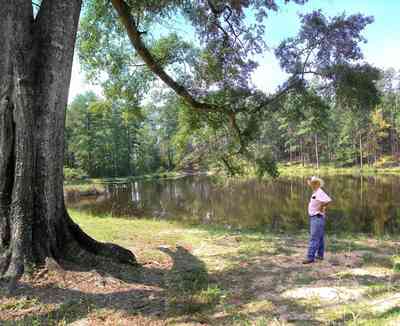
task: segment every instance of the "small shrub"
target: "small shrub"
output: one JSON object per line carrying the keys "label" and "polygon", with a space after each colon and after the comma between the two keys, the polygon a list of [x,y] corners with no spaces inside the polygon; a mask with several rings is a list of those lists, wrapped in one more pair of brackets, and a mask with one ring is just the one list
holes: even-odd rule
{"label": "small shrub", "polygon": [[201,300],[204,304],[213,305],[214,305],[219,303],[222,296],[223,292],[218,286],[214,285],[210,286],[206,289],[200,292],[199,296]]}

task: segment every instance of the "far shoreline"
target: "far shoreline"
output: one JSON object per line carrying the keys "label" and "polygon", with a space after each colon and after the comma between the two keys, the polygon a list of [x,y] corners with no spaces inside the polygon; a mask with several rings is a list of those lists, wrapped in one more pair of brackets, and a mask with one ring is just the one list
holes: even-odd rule
{"label": "far shoreline", "polygon": [[[139,181],[170,180],[193,176],[197,176],[201,175],[208,176],[215,176],[228,179],[231,178],[237,178],[241,179],[258,178],[252,173],[248,173],[244,175],[235,177],[230,177],[224,174],[213,171],[179,172],[166,172],[149,174],[137,176],[101,178],[91,178],[71,180],[64,182],[64,192],[66,196],[73,195],[87,196],[100,195],[105,192],[105,186],[111,184],[126,184]],[[322,165],[318,168],[312,165],[307,165],[303,166],[297,163],[278,164],[279,177],[302,177],[314,175],[327,176],[343,175],[366,176],[386,176],[384,175],[400,176],[400,167],[388,167],[384,168],[370,167],[365,167],[361,170],[358,166],[348,167],[336,167],[332,165]],[[272,178],[269,176],[265,176],[264,178]]]}

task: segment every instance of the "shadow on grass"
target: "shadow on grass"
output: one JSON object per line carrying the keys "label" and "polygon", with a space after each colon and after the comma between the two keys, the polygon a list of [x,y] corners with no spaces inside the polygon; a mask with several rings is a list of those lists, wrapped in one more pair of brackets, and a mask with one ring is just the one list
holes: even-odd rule
{"label": "shadow on grass", "polygon": [[400,307],[394,307],[382,313],[377,314],[373,314],[368,310],[363,310],[356,314],[350,311],[343,314],[341,317],[331,321],[330,325],[350,325],[348,324],[355,325],[378,325],[399,325],[389,319],[396,318],[400,318]]}

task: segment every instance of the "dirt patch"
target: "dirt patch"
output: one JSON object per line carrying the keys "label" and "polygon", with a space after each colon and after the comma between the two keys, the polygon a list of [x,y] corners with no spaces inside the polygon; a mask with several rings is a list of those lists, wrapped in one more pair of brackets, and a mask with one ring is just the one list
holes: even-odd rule
{"label": "dirt patch", "polygon": [[376,299],[369,303],[373,312],[378,313],[383,313],[391,309],[396,307],[400,307],[400,293],[396,293],[398,294],[391,295],[383,298]]}
{"label": "dirt patch", "polygon": [[356,300],[360,298],[365,294],[366,290],[364,289],[352,289],[341,287],[304,287],[302,288],[298,288],[286,291],[283,293],[283,297],[287,298],[298,299],[316,299],[325,302],[347,303],[345,302]]}

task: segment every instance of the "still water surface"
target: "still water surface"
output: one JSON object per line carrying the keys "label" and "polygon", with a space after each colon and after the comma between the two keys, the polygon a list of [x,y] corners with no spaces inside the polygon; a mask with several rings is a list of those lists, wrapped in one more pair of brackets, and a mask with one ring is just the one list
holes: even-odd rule
{"label": "still water surface", "polygon": [[[276,180],[245,180],[231,179],[222,181],[210,176],[192,176],[177,179],[145,181],[141,181],[128,184],[109,185],[105,194],[98,197],[72,198],[67,200],[69,207],[95,214],[110,214],[114,216],[133,217],[149,216],[157,218],[208,224],[218,224],[236,227],[263,227],[276,231],[293,231],[308,228],[307,205],[311,192],[306,185],[306,177],[280,178]],[[400,230],[400,177],[396,176],[361,177],[357,176],[333,176],[325,178],[325,191],[335,200],[329,209],[327,227],[330,232],[370,233],[381,236],[386,233],[395,234]]]}

